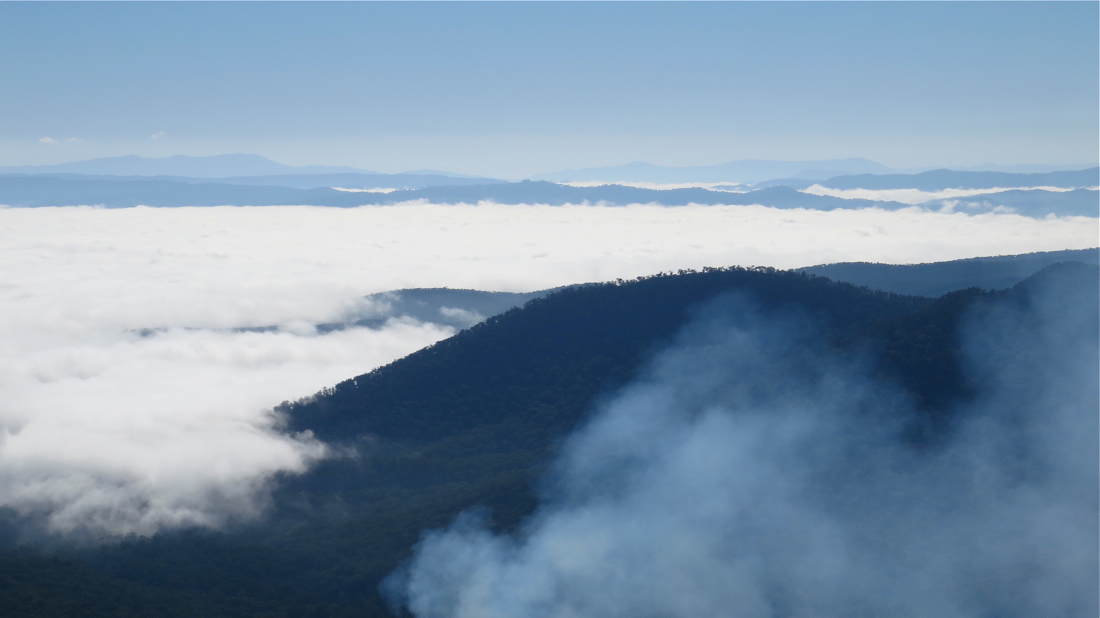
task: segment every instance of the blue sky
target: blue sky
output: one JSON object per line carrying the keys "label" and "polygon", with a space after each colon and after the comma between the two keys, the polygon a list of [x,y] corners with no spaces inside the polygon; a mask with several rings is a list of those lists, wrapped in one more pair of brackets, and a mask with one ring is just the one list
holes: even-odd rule
{"label": "blue sky", "polygon": [[289,164],[351,165],[388,172],[429,167],[512,178],[559,169],[643,160],[666,165],[709,164],[744,158],[809,159],[863,156],[897,167],[999,163],[1086,163],[1097,159],[1100,98],[1099,3],[449,3],[119,3],[0,3],[0,165],[39,164],[124,154],[153,156],[255,152]]}

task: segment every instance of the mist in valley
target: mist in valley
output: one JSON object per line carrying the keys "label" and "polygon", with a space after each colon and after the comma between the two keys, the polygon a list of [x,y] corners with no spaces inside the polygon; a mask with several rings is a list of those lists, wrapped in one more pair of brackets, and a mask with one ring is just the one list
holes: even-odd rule
{"label": "mist in valley", "polygon": [[[262,516],[270,481],[277,473],[298,473],[333,453],[313,436],[284,433],[272,408],[420,349],[470,324],[393,315],[384,301],[363,296],[389,289],[430,286],[518,291],[626,277],[685,266],[738,263],[796,266],[855,258],[903,262],[930,255],[942,258],[1090,245],[1095,230],[1073,218],[1041,221],[1019,217],[968,217],[915,212],[839,212],[783,211],[756,207],[662,208],[413,206],[340,210],[307,207],[101,210],[86,208],[0,210],[0,223],[13,241],[3,245],[4,344],[0,375],[7,396],[1,409],[0,504],[26,516],[44,517],[48,533],[95,538],[192,526],[214,527]],[[317,325],[344,323],[350,327],[318,331]],[[370,319],[373,329],[354,325]]]}

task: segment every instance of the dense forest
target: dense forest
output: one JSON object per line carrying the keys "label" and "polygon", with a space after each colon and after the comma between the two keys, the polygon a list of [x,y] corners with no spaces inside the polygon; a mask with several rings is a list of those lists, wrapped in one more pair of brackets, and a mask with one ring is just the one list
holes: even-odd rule
{"label": "dense forest", "polygon": [[[22,522],[8,513],[4,531],[7,549],[0,553],[0,608],[9,616],[389,616],[389,611],[377,585],[408,556],[423,530],[444,526],[466,508],[488,507],[496,530],[513,531],[537,505],[542,475],[566,436],[589,417],[597,405],[635,378],[655,352],[665,347],[705,304],[726,294],[747,297],[769,315],[799,316],[835,354],[871,362],[874,375],[908,393],[919,412],[904,437],[918,449],[932,445],[951,428],[953,410],[974,394],[959,351],[958,329],[965,318],[1007,304],[1028,308],[1035,287],[1052,279],[1100,301],[1100,268],[1069,261],[1051,266],[1007,290],[964,289],[934,298],[879,291],[806,273],[762,268],[713,268],[561,289],[493,317],[423,350],[306,398],[279,406],[292,431],[309,430],[349,455],[327,459],[302,476],[278,479],[267,518],[220,531],[184,530],[95,546],[67,547],[42,536],[28,545]],[[1022,356],[1019,363],[1039,362]]]}

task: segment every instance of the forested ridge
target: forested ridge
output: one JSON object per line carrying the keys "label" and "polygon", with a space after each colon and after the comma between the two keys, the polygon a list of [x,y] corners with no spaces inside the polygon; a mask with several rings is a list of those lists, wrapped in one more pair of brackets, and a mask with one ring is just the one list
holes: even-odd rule
{"label": "forested ridge", "polygon": [[1100,268],[1067,262],[1052,266],[1010,289],[996,292],[970,288],[935,299],[876,291],[803,273],[762,268],[716,268],[562,289],[497,316],[409,356],[279,409],[294,432],[308,430],[353,456],[333,457],[301,476],[280,479],[267,519],[220,532],[191,530],[79,549],[34,547],[0,553],[0,606],[13,616],[337,616],[388,615],[377,584],[409,555],[422,530],[444,526],[464,508],[486,506],[499,530],[513,530],[536,506],[539,479],[564,437],[591,414],[598,402],[629,382],[655,352],[666,346],[705,303],[725,294],[743,295],[771,314],[804,317],[838,354],[868,359],[878,376],[906,390],[922,415],[912,438],[929,442],[950,428],[952,411],[972,393],[962,369],[957,329],[966,316],[1007,302],[1026,307],[1036,281],[1061,277],[1086,290],[1096,289]]}

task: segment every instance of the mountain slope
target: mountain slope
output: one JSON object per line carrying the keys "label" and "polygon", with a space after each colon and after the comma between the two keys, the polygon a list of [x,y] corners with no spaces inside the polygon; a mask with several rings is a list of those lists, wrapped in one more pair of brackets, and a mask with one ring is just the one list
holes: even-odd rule
{"label": "mountain slope", "polygon": [[973,258],[943,262],[907,265],[898,265],[858,262],[827,264],[803,268],[799,271],[874,289],[900,294],[935,297],[951,292],[973,287],[985,289],[1004,289],[1014,285],[1054,263],[1076,261],[1092,264],[1100,264],[1100,249],[1083,249],[1002,256]]}
{"label": "mountain slope", "polygon": [[[756,295],[768,306],[797,305],[811,311],[841,333],[885,317],[907,313],[927,301],[905,298],[781,271],[730,269],[672,276],[660,276],[624,284],[598,284],[564,290],[537,299],[392,364],[340,384],[305,403],[285,407],[293,430],[310,430],[323,439],[368,434],[387,439],[414,442],[439,439],[473,427],[516,421],[542,406],[570,412],[561,418],[563,429],[573,426],[590,397],[630,376],[639,361],[684,323],[692,306],[724,292],[735,290]],[[527,375],[524,391],[542,390],[550,399],[540,402],[538,397],[520,394],[508,381],[515,374]],[[546,417],[541,422],[546,428],[555,425]]]}
{"label": "mountain slope", "polygon": [[304,401],[282,407],[292,429],[308,429],[359,456],[328,459],[303,476],[284,479],[273,499],[276,509],[264,524],[227,533],[169,533],[99,549],[83,556],[111,576],[144,585],[196,592],[229,604],[232,600],[220,590],[256,590],[249,603],[261,603],[272,587],[286,595],[285,608],[303,607],[320,597],[360,614],[385,615],[376,585],[405,557],[423,530],[444,525],[461,510],[481,504],[490,506],[500,527],[514,527],[535,507],[535,485],[561,438],[586,417],[600,396],[627,382],[650,354],[664,345],[692,315],[693,307],[726,292],[749,292],[777,311],[805,311],[823,322],[834,339],[848,337],[880,319],[902,315],[931,301],[877,293],[800,274],[763,270],[718,270],[662,276],[636,281],[565,289],[512,310],[366,376],[357,377]]}
{"label": "mountain slope", "polygon": [[267,521],[220,533],[195,531],[168,533],[82,552],[80,556],[109,577],[173,594],[196,594],[227,615],[302,615],[326,601],[330,615],[386,615],[376,584],[408,555],[423,530],[446,525],[458,512],[479,505],[491,506],[497,527],[512,530],[535,506],[538,480],[565,435],[588,417],[599,401],[621,387],[696,314],[697,308],[723,294],[746,294],[762,306],[764,315],[802,315],[836,353],[869,360],[880,378],[898,384],[912,395],[927,420],[912,427],[912,439],[928,442],[949,429],[953,402],[969,396],[955,333],[962,318],[977,308],[1006,301],[1026,305],[1030,289],[1059,276],[1064,286],[1095,297],[1100,268],[1074,263],[1049,267],[1007,292],[962,291],[936,300],[878,292],[801,273],[756,269],[712,269],[565,289],[534,300],[371,373],[353,378],[304,400],[281,406],[291,429],[310,430],[344,450],[303,476],[285,479],[273,497],[274,511]]}

